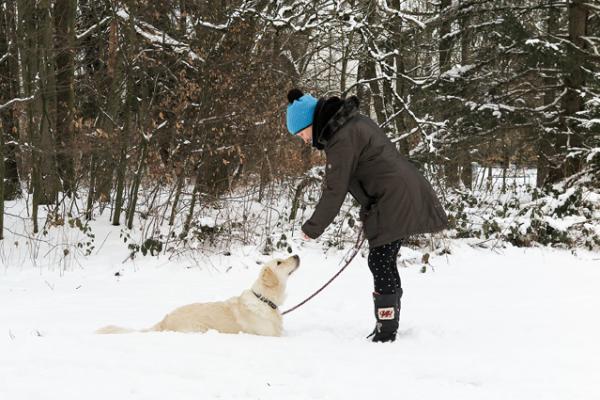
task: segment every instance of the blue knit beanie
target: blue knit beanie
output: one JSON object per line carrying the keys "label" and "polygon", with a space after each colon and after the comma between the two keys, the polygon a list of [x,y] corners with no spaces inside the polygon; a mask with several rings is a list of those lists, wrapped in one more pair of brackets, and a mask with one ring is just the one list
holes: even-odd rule
{"label": "blue knit beanie", "polygon": [[309,94],[304,94],[298,89],[293,89],[288,92],[288,99],[289,103],[287,107],[286,120],[288,131],[294,136],[304,129],[313,124],[314,113],[318,100]]}

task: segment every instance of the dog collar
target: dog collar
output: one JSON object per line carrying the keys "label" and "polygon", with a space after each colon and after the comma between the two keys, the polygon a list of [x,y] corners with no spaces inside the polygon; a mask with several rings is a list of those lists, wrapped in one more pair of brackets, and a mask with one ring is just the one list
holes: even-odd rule
{"label": "dog collar", "polygon": [[272,309],[277,310],[278,306],[270,300],[267,298],[253,291],[252,292],[257,298],[271,307]]}

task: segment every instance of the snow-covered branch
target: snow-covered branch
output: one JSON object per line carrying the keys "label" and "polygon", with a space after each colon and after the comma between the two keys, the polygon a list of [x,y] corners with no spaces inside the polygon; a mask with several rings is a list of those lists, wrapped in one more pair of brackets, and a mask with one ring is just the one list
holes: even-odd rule
{"label": "snow-covered branch", "polygon": [[253,1],[245,1],[242,5],[230,13],[225,23],[216,24],[211,22],[208,22],[197,17],[194,20],[194,24],[200,26],[213,30],[224,31],[228,30],[232,23],[236,20],[244,17],[245,15],[254,14],[256,13],[256,10],[249,4]]}
{"label": "snow-covered branch", "polygon": [[113,18],[109,16],[107,17],[106,17],[96,24],[95,24],[82,33],[76,35],[76,39],[79,41],[84,39],[96,30],[102,27],[109,21]]}
{"label": "snow-covered branch", "polygon": [[[178,41],[152,25],[134,17],[134,26],[137,33],[151,42],[151,43],[163,46],[167,45],[172,47],[177,53],[187,53],[190,58],[201,62],[205,61],[193,51],[188,44]],[[130,15],[125,9],[119,9],[116,15],[128,22]]]}
{"label": "snow-covered branch", "polygon": [[582,5],[590,10],[597,12],[600,12],[600,5],[591,3],[583,3]]}
{"label": "snow-covered branch", "polygon": [[31,95],[31,96],[24,98],[15,98],[5,103],[0,105],[0,111],[1,111],[7,108],[16,103],[24,103],[33,100],[35,97],[35,95]]}
{"label": "snow-covered branch", "polygon": [[[574,43],[572,40],[558,36],[551,35],[552,38],[565,44],[575,50],[579,53],[596,61],[600,61],[600,55],[596,52],[595,54],[588,51],[584,48],[582,48]],[[583,36],[579,38],[583,38],[585,40],[586,36]]]}

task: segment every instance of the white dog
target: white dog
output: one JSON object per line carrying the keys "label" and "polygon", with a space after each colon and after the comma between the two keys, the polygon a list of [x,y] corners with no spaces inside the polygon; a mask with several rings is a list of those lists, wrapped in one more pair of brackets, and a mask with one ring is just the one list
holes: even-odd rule
{"label": "white dog", "polygon": [[[295,255],[285,259],[275,259],[265,264],[261,269],[260,275],[251,288],[242,292],[241,295],[222,302],[200,303],[189,304],[178,308],[165,316],[162,321],[150,328],[139,332],[159,331],[204,332],[213,329],[223,333],[245,333],[269,336],[280,336],[282,332],[282,318],[279,308],[285,298],[285,290],[288,277],[299,267],[300,259]],[[102,334],[135,332],[135,331],[114,326],[108,326],[95,331]]]}

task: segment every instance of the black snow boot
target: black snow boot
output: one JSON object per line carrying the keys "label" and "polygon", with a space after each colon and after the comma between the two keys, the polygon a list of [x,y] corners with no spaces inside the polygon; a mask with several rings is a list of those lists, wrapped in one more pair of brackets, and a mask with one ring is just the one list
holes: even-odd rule
{"label": "black snow boot", "polygon": [[391,342],[395,340],[397,331],[399,326],[400,300],[402,293],[402,288],[398,293],[390,294],[383,294],[373,293],[374,307],[375,308],[376,326],[373,332],[368,337],[373,342]]}

